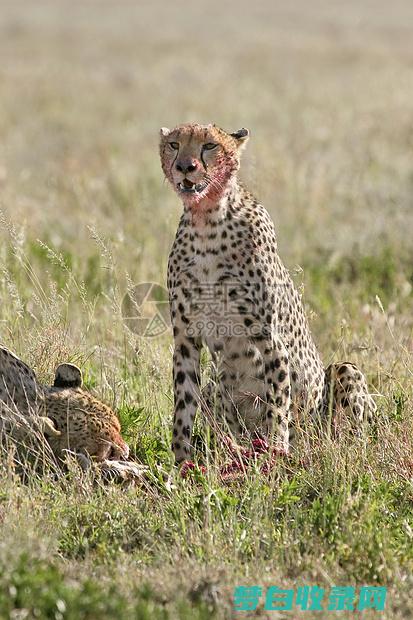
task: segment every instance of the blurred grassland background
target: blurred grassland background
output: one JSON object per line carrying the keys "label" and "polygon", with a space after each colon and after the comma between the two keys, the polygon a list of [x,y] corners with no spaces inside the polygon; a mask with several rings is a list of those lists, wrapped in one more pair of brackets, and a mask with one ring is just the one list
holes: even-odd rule
{"label": "blurred grassland background", "polygon": [[49,381],[58,362],[70,360],[82,365],[87,385],[116,408],[133,451],[143,462],[170,465],[171,369],[171,335],[144,341],[128,331],[122,319],[121,301],[132,284],[149,281],[165,284],[166,263],[182,206],[162,176],[157,153],[159,128],[187,121],[213,122],[231,131],[246,125],[251,134],[240,176],[275,219],[280,251],[308,305],[312,328],[325,361],[347,359],[361,364],[378,399],[378,421],[369,442],[344,440],[306,448],[311,466],[286,473],[281,465],[273,485],[253,475],[243,487],[227,490],[214,478],[170,492],[160,484],[154,491],[95,490],[75,479],[61,485],[43,479],[22,487],[4,466],[1,500],[2,528],[0,594],[0,617],[101,618],[127,617],[164,618],[231,617],[231,588],[237,583],[295,584],[299,579],[313,583],[386,583],[390,587],[388,618],[411,618],[412,518],[412,442],[411,425],[413,238],[413,5],[406,1],[335,2],[221,1],[13,1],[2,0],[0,11],[0,340],[34,366],[40,378]]}

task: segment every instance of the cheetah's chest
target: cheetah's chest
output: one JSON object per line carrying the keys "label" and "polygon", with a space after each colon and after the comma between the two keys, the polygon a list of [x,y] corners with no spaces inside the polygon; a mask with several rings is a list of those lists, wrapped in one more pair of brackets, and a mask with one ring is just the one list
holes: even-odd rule
{"label": "cheetah's chest", "polygon": [[263,372],[263,362],[258,348],[253,345],[245,326],[245,316],[243,312],[250,291],[240,273],[242,262],[234,259],[234,255],[222,250],[222,244],[198,241],[194,244],[190,262],[182,268],[176,281],[175,298],[185,306],[185,317],[188,322],[186,330],[189,336],[198,338],[209,349],[215,360],[221,388],[232,394],[234,400],[241,403],[251,394],[261,395],[264,391]]}
{"label": "cheetah's chest", "polygon": [[236,336],[236,326],[241,319],[238,312],[237,304],[231,297],[231,291],[239,289],[240,281],[237,264],[228,260],[227,256],[220,253],[218,244],[198,242],[195,246],[195,251],[189,264],[182,268],[176,293],[178,298],[183,298],[182,289],[188,291],[185,301],[186,313],[189,321],[191,334],[201,338],[205,345],[213,352],[222,348],[225,339]]}

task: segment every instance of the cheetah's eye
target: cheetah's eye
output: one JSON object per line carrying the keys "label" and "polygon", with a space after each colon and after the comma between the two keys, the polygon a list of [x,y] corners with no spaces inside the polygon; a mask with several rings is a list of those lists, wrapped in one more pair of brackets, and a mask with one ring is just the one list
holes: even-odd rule
{"label": "cheetah's eye", "polygon": [[211,150],[215,149],[218,145],[214,143],[206,143],[208,144],[204,144],[203,147],[204,150]]}
{"label": "cheetah's eye", "polygon": [[170,142],[168,143],[171,149],[174,150],[178,150],[179,148],[179,143],[175,142]]}

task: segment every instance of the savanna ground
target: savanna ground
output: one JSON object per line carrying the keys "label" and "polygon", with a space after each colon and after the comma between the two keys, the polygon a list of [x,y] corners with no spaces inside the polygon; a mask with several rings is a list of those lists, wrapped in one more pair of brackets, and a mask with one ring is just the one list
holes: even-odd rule
{"label": "savanna ground", "polygon": [[[152,468],[152,478],[143,488],[100,487],[76,471],[57,481],[46,475],[23,485],[2,459],[0,502],[0,617],[67,619],[256,617],[231,611],[233,586],[243,584],[288,587],[303,585],[388,585],[386,612],[364,612],[364,618],[412,618],[413,517],[412,360],[413,211],[412,106],[413,95],[413,8],[409,2],[279,2],[267,1],[151,2],[2,2],[0,17],[0,341],[16,351],[48,382],[57,363],[68,359],[83,366],[87,385],[116,408],[133,454]],[[280,252],[304,294],[314,333],[325,361],[350,359],[364,368],[378,405],[377,421],[363,438],[352,438],[344,427],[338,439],[315,440],[310,429],[301,437],[297,456],[278,465],[269,479],[252,469],[242,484],[222,485],[216,466],[227,457],[222,451],[212,458],[206,475],[183,481],[173,472],[170,450],[171,386],[171,334],[144,340],[129,331],[122,318],[122,299],[131,285],[147,281],[165,284],[166,259],[180,212],[179,201],[163,180],[157,154],[158,128],[190,120],[216,123],[230,130],[248,126],[253,134],[243,161],[242,178],[271,212],[277,226]],[[260,617],[312,617],[310,612],[266,613],[261,605]],[[313,617],[333,617],[338,612],[318,612]],[[341,611],[341,618],[359,615]]]}

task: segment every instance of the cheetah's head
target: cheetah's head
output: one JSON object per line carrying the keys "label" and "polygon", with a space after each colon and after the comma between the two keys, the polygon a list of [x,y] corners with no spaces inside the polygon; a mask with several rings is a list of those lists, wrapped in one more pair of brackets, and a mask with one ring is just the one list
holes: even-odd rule
{"label": "cheetah's head", "polygon": [[190,206],[195,206],[207,201],[217,201],[225,192],[231,180],[239,170],[241,149],[245,146],[249,136],[249,131],[243,128],[233,133],[228,133],[214,125],[203,125],[192,123],[180,125],[171,130],[163,127],[160,131],[160,152],[162,168],[166,176],[185,203]]}

